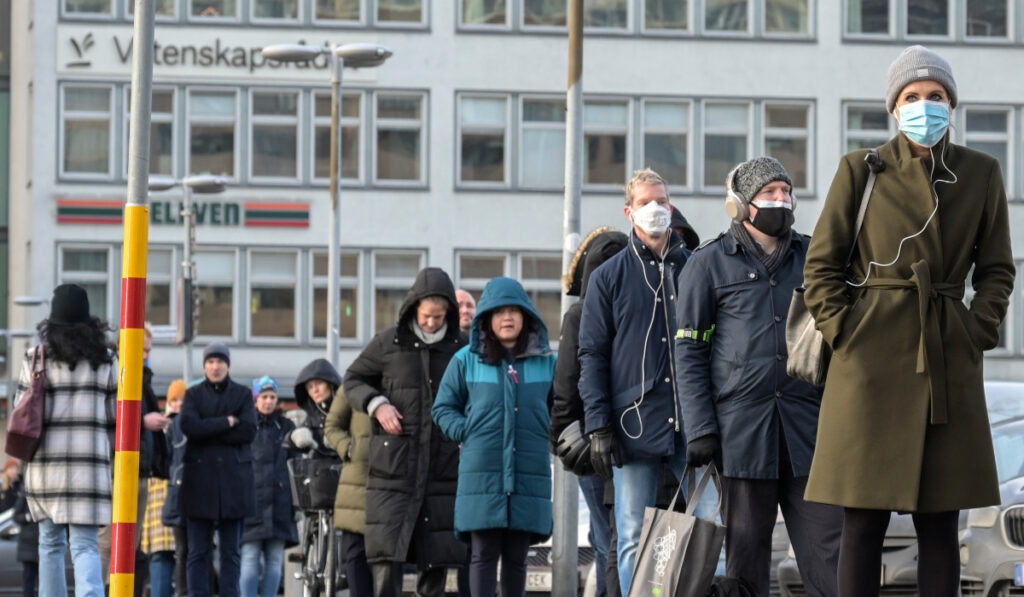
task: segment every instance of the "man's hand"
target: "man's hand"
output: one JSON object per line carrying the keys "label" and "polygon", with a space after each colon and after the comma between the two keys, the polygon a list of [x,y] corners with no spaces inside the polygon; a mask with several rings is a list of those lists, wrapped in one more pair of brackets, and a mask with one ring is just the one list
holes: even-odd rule
{"label": "man's hand", "polygon": [[607,480],[613,479],[612,465],[622,468],[622,455],[621,448],[610,428],[604,428],[590,433],[590,441],[591,461],[596,473]]}
{"label": "man's hand", "polygon": [[313,436],[312,431],[306,427],[299,427],[291,432],[290,437],[291,441],[297,448],[305,450],[317,447],[317,442]]}
{"label": "man's hand", "polygon": [[694,466],[703,466],[714,461],[721,472],[721,445],[719,436],[715,434],[702,436],[687,443],[687,464]]}
{"label": "man's hand", "polygon": [[168,428],[171,423],[171,419],[158,412],[150,412],[143,416],[143,424],[145,429],[149,431],[162,431]]}
{"label": "man's hand", "polygon": [[374,410],[374,416],[380,424],[385,432],[392,435],[399,435],[402,431],[402,427],[400,422],[403,417],[395,407],[388,403],[381,405]]}
{"label": "man's hand", "polygon": [[227,418],[229,425],[229,427],[233,427],[238,424],[238,419],[232,415],[228,415]]}

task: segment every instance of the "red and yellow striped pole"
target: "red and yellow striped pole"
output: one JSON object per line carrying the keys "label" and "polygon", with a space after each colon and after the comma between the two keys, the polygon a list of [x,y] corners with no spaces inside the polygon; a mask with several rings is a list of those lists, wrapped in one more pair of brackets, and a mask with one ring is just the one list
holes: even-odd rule
{"label": "red and yellow striped pole", "polygon": [[127,597],[134,594],[134,586],[136,533],[142,529],[138,519],[143,513],[137,511],[139,472],[139,456],[141,421],[141,405],[149,213],[147,205],[130,205],[125,206],[125,225],[122,268],[119,371],[114,477],[113,518],[111,532],[110,597]]}

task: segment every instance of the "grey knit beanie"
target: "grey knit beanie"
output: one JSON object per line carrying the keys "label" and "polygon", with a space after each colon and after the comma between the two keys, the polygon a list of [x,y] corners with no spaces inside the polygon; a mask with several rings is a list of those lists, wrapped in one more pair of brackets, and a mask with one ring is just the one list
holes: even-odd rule
{"label": "grey knit beanie", "polygon": [[752,159],[737,166],[733,175],[733,190],[745,203],[749,204],[753,197],[766,185],[775,181],[784,181],[792,187],[792,180],[781,163],[773,157],[763,156]]}
{"label": "grey knit beanie", "polygon": [[889,67],[887,80],[886,101],[887,110],[891,113],[894,109],[898,94],[909,84],[917,81],[928,80],[933,80],[944,86],[949,95],[951,108],[956,108],[958,99],[957,89],[950,64],[942,57],[922,45],[916,45],[905,48]]}
{"label": "grey knit beanie", "polygon": [[220,342],[211,342],[203,349],[203,362],[213,357],[217,357],[223,359],[230,367],[230,352],[228,347],[224,344]]}

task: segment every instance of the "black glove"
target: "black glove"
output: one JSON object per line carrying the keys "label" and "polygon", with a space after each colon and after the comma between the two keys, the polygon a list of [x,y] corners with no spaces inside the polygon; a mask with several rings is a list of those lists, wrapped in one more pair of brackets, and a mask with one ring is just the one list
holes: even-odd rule
{"label": "black glove", "polygon": [[721,445],[719,436],[715,434],[702,436],[687,443],[687,464],[694,466],[702,466],[714,461],[719,470],[721,470]]}
{"label": "black glove", "polygon": [[622,468],[622,456],[621,447],[610,428],[603,428],[590,433],[590,453],[591,461],[596,473],[608,481],[613,478],[612,465]]}

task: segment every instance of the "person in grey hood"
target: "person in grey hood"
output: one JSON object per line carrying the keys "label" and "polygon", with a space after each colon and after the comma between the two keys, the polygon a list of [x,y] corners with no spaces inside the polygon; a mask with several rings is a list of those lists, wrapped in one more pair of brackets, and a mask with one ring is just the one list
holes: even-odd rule
{"label": "person in grey hood", "polygon": [[337,459],[338,455],[325,440],[324,432],[327,415],[330,410],[334,395],[342,383],[341,376],[328,360],[321,358],[312,361],[303,367],[298,374],[294,388],[296,403],[307,415],[304,423],[289,434],[284,441],[284,448],[304,451],[312,449],[315,457],[332,458]]}
{"label": "person in grey hood", "polygon": [[448,275],[440,268],[426,268],[421,270],[401,306],[397,325],[378,333],[346,371],[344,378],[344,393],[354,409],[371,417],[365,535],[367,561],[372,565],[375,597],[400,597],[402,589],[402,562],[415,563],[420,572],[416,593],[424,597],[440,596],[444,591],[446,568],[464,566],[467,560],[466,546],[454,537],[454,510],[459,458],[459,444],[445,437],[431,419],[431,412],[441,379],[453,355],[468,342],[459,325],[459,312],[454,286]]}

